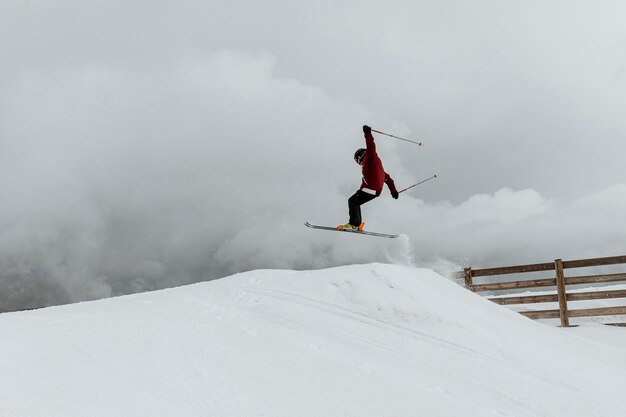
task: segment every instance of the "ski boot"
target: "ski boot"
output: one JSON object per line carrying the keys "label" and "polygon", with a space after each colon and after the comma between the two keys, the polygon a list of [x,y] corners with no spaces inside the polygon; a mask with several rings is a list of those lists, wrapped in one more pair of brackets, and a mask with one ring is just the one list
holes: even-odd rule
{"label": "ski boot", "polygon": [[351,231],[362,231],[364,226],[364,223],[362,223],[358,226],[353,225],[349,223],[346,223],[348,224],[336,226],[338,230]]}

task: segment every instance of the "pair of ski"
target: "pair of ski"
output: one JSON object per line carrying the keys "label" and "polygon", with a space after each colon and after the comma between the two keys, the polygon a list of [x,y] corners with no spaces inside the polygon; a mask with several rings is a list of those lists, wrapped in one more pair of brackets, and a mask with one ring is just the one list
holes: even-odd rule
{"label": "pair of ski", "polygon": [[361,231],[353,229],[339,229],[334,227],[315,225],[305,221],[305,226],[315,229],[332,231],[339,232],[359,234],[388,238],[396,238],[400,235],[394,234],[388,234],[382,233],[372,232],[361,230]]}

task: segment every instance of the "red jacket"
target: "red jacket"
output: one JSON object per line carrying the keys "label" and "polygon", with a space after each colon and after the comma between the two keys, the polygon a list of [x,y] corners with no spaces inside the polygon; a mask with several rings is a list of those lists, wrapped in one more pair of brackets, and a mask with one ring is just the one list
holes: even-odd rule
{"label": "red jacket", "polygon": [[365,192],[378,196],[382,193],[383,186],[385,182],[392,193],[397,193],[393,179],[385,172],[381,161],[377,154],[374,139],[371,133],[369,134],[365,134],[366,146],[366,152],[363,160],[362,169],[362,183],[360,189]]}

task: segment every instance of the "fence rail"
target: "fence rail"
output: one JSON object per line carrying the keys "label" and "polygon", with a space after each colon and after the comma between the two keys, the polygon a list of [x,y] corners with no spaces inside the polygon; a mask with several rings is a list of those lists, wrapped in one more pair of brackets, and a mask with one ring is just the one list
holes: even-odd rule
{"label": "fence rail", "polygon": [[[609,299],[626,298],[626,290],[605,290],[567,293],[567,285],[610,283],[626,281],[626,273],[603,274],[566,277],[564,271],[567,269],[626,264],[626,256],[608,257],[565,261],[558,259],[552,262],[483,269],[466,268],[463,272],[466,288],[474,292],[511,290],[535,288],[556,287],[556,294],[495,297],[487,298],[491,301],[501,305],[528,304],[558,302],[558,309],[521,311],[520,314],[533,319],[550,319],[559,318],[562,327],[570,327],[569,318],[580,317],[626,315],[626,306],[591,308],[570,310],[567,302]],[[554,276],[544,278],[482,284],[474,284],[474,277],[491,277],[519,273],[554,271]],[[626,323],[606,323],[618,326],[626,326]]]}

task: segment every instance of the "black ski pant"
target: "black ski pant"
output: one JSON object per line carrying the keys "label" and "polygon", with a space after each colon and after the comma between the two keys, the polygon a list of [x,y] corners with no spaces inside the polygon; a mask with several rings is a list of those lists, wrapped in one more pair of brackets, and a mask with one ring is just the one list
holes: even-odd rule
{"label": "black ski pant", "polygon": [[354,226],[358,226],[362,223],[361,210],[360,206],[372,200],[378,196],[364,192],[360,190],[357,190],[354,195],[353,195],[348,199],[349,213],[350,218],[349,223]]}

